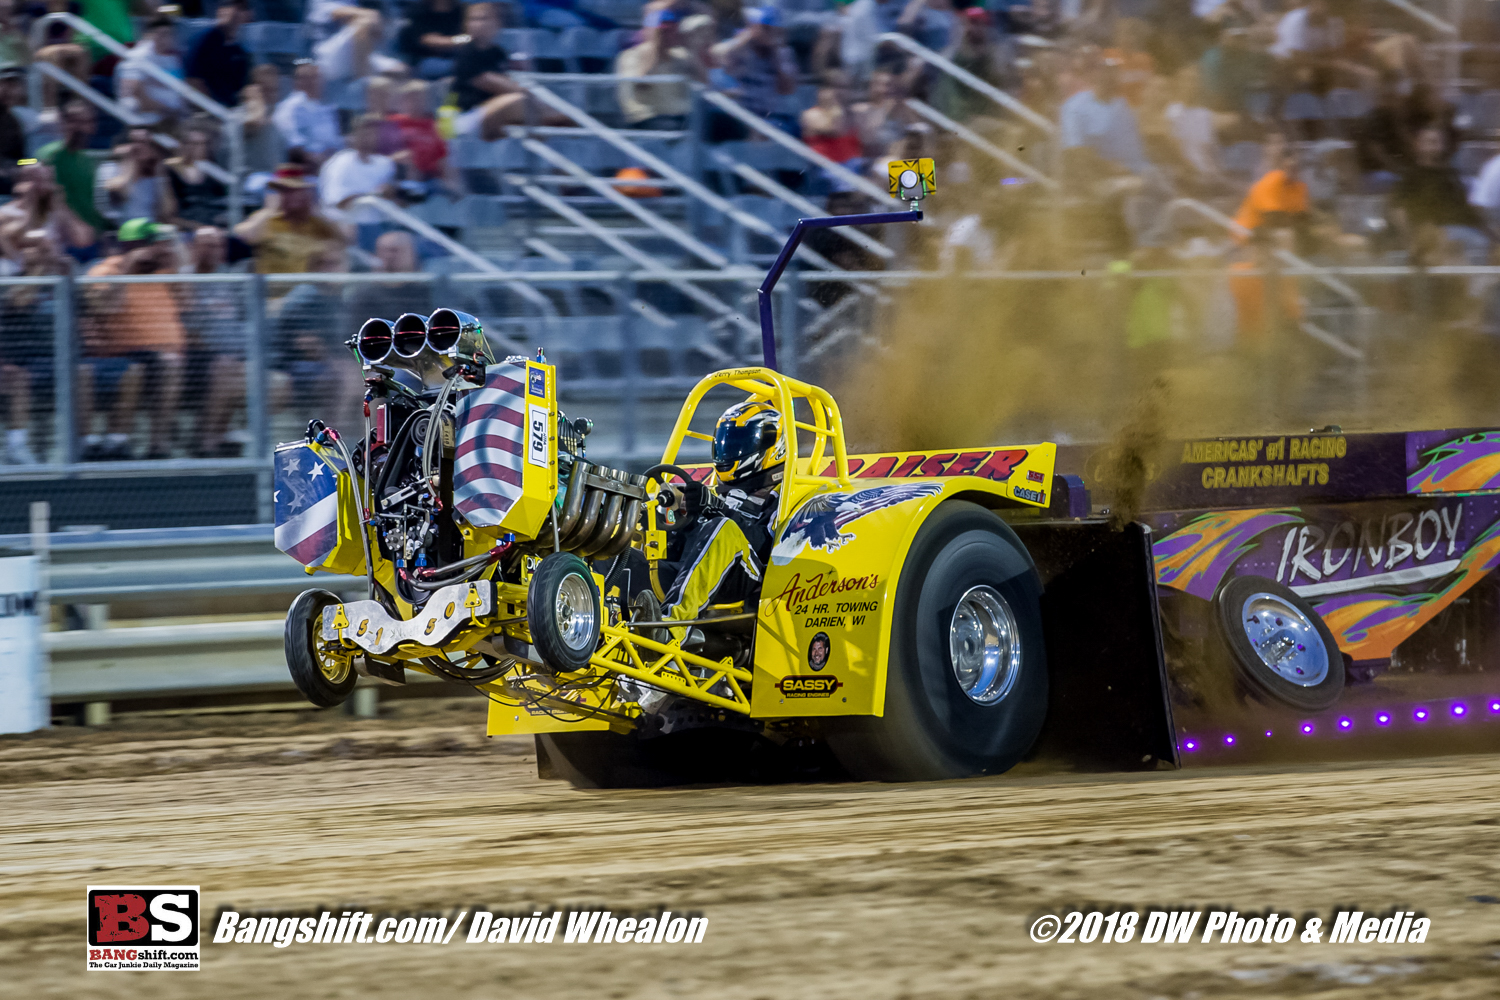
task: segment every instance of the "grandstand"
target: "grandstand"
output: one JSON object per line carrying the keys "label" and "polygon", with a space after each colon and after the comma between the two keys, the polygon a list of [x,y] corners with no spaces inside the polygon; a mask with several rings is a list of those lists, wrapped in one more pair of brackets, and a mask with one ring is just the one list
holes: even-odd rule
{"label": "grandstand", "polygon": [[687,0],[556,0],[466,5],[454,0],[253,0],[236,4],[200,0],[177,7],[118,9],[116,17],[24,9],[0,15],[0,153],[17,164],[0,172],[0,398],[9,419],[0,475],[0,532],[23,530],[24,499],[50,499],[59,522],[129,527],[266,520],[263,484],[273,443],[297,436],[313,401],[348,421],[358,412],[358,368],[339,344],[370,311],[457,306],[481,317],[501,353],[543,353],[560,367],[565,403],[605,415],[594,447],[617,464],[645,465],[683,390],[704,372],[758,357],[753,289],[797,218],[887,208],[883,163],[897,156],[937,156],[945,195],[919,232],[828,230],[804,247],[776,302],[786,362],[811,377],[836,379],[850,357],[882,342],[907,284],[939,273],[1034,284],[1036,297],[1071,296],[1084,312],[1048,312],[1035,337],[1067,339],[1066,323],[1116,324],[1123,354],[1155,341],[1192,342],[1195,352],[1242,349],[1277,325],[1316,347],[1321,389],[1366,407],[1378,345],[1437,321],[1486,337],[1500,322],[1493,278],[1440,276],[1490,264],[1500,194],[1500,21],[1485,4],[1460,23],[1410,0],[1178,3],[1167,0],[1088,0],[1082,4],[792,0],[746,8]]}

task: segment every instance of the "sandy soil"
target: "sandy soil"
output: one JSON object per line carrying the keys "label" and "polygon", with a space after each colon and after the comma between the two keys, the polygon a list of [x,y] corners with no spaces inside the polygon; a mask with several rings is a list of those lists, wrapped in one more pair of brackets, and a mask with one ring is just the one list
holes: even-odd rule
{"label": "sandy soil", "polygon": [[[1474,998],[1500,995],[1500,758],[1454,757],[1317,769],[1282,766],[1120,776],[1050,773],[1034,765],[1000,778],[909,786],[849,784],[591,793],[536,779],[529,741],[485,742],[477,703],[458,702],[396,708],[397,717],[370,721],[331,715],[135,720],[102,732],[62,731],[0,741],[0,963],[8,996],[403,996],[838,998],[906,997],[1141,998],[1169,997]],[[618,910],[699,910],[711,920],[704,944],[691,948],[615,946],[298,946],[204,945],[204,972],[174,976],[83,972],[85,884],[201,883],[206,924],[221,905],[241,910],[328,907],[385,910],[599,904]],[[1033,945],[1026,930],[1034,915],[1088,901],[1133,905],[1178,903],[1326,914],[1335,904],[1424,910],[1434,922],[1426,945]]]}

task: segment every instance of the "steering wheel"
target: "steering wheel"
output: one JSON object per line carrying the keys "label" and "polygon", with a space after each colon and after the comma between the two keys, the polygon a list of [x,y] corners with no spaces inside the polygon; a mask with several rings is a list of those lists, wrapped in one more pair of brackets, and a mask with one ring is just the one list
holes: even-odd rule
{"label": "steering wheel", "polygon": [[[695,482],[689,474],[678,465],[662,463],[651,467],[644,474],[647,479],[656,479],[661,484],[655,500],[662,513],[673,510],[674,499],[662,474],[664,473],[674,476],[689,485]],[[677,515],[672,523],[661,522],[661,526],[668,531],[676,531],[684,528],[694,519],[688,516],[679,508],[673,512]]]}

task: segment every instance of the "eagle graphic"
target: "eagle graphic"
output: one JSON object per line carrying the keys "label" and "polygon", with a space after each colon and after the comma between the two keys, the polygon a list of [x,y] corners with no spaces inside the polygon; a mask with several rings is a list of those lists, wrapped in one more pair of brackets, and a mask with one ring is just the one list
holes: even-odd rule
{"label": "eagle graphic", "polygon": [[831,553],[856,537],[854,533],[842,529],[871,513],[912,500],[938,495],[944,489],[941,484],[928,482],[873,487],[852,493],[833,493],[817,496],[805,504],[792,516],[771,556],[773,564],[785,565],[809,547]]}

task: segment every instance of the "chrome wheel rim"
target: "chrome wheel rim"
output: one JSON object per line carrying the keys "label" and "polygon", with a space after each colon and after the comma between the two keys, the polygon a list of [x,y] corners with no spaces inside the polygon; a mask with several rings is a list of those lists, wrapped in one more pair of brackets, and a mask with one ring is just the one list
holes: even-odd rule
{"label": "chrome wheel rim", "polygon": [[971,701],[986,706],[998,703],[1010,693],[1020,673],[1022,650],[1015,616],[1008,602],[993,588],[981,585],[968,589],[957,602],[950,624],[950,656],[953,672],[960,688]]}
{"label": "chrome wheel rim", "polygon": [[1242,605],[1241,620],[1246,636],[1262,663],[1278,677],[1301,687],[1312,687],[1322,682],[1328,674],[1328,653],[1320,633],[1310,618],[1283,598],[1272,593],[1260,592],[1249,596]]}
{"label": "chrome wheel rim", "polygon": [[559,584],[555,605],[555,618],[560,639],[569,649],[582,651],[587,647],[595,632],[597,619],[597,610],[592,599],[591,588],[579,573],[569,573]]}

